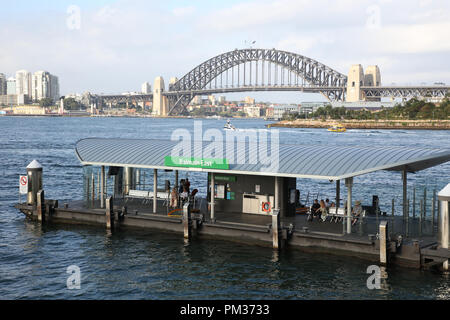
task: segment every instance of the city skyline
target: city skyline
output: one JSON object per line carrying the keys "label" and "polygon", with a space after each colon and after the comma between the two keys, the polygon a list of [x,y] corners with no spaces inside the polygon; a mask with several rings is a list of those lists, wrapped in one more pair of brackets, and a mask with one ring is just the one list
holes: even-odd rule
{"label": "city skyline", "polygon": [[[347,74],[352,64],[378,65],[383,75],[383,84],[415,84],[441,82],[450,82],[450,74],[446,57],[450,50],[450,46],[445,40],[450,34],[450,24],[447,20],[450,5],[443,1],[358,1],[342,0],[325,5],[324,1],[283,1],[230,1],[223,3],[173,1],[168,4],[139,1],[102,1],[92,4],[86,1],[62,1],[57,4],[47,0],[37,4],[25,1],[6,6],[0,15],[3,22],[0,33],[8,45],[8,49],[0,55],[1,72],[10,76],[20,69],[35,70],[51,70],[60,77],[62,95],[75,92],[116,93],[140,90],[142,83],[148,81],[151,85],[157,76],[179,78],[205,60],[224,52],[247,47],[277,48],[308,56]],[[257,101],[270,100],[289,103],[322,99],[320,95],[292,93],[256,93]],[[228,94],[226,98],[237,99],[247,94]],[[324,17],[317,21],[317,11]]]}

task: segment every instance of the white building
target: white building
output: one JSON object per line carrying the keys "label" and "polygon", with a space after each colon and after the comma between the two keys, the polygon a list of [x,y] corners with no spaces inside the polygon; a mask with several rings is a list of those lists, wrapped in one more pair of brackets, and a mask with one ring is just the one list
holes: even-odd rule
{"label": "white building", "polygon": [[144,82],[141,87],[141,92],[144,94],[151,94],[152,92],[151,86],[149,82]]}
{"label": "white building", "polygon": [[48,98],[49,97],[50,85],[50,75],[48,72],[44,71],[36,71],[32,76],[32,95],[31,97],[33,101],[39,101],[44,98]]}
{"label": "white building", "polygon": [[260,117],[261,115],[261,108],[258,106],[253,105],[249,106],[246,106],[244,107],[244,111],[247,115],[249,117]]}
{"label": "white building", "polygon": [[30,98],[32,97],[32,78],[31,73],[26,70],[20,70],[16,72],[16,94],[20,95],[22,94]]}
{"label": "white building", "polygon": [[7,95],[16,95],[16,79],[11,77],[7,79]]}
{"label": "white building", "polygon": [[37,102],[45,98],[50,98],[55,102],[59,100],[59,86],[58,77],[55,76],[46,71],[38,71],[33,74],[32,79],[32,97],[31,95],[32,100]]}
{"label": "white building", "polygon": [[218,99],[218,103],[222,105],[223,104],[226,102],[226,97],[224,96],[219,96]]}
{"label": "white building", "polygon": [[299,113],[300,109],[300,107],[296,105],[271,105],[266,111],[266,117],[271,118],[277,119],[281,119],[284,115],[290,114],[294,114]]}

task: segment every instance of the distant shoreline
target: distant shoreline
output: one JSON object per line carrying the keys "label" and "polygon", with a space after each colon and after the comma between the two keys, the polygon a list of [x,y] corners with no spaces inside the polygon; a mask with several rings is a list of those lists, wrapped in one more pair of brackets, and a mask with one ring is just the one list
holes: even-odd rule
{"label": "distant shoreline", "polygon": [[299,119],[291,121],[282,121],[267,125],[267,127],[309,128],[328,128],[339,123],[347,129],[400,129],[423,130],[450,130],[450,120],[344,120],[340,121],[326,120],[327,121],[319,120],[302,120]]}

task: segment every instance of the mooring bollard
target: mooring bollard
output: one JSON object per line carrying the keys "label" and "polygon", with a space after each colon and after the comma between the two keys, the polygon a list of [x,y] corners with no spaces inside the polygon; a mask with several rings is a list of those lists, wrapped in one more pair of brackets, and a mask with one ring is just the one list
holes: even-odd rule
{"label": "mooring bollard", "polygon": [[44,190],[39,190],[37,193],[36,197],[37,199],[37,213],[38,221],[41,222],[45,222],[45,214],[44,205],[45,201],[44,196]]}
{"label": "mooring bollard", "polygon": [[380,253],[380,264],[385,265],[389,264],[388,263],[388,225],[387,221],[381,221],[380,225],[379,226],[379,243],[380,249],[379,247]]}
{"label": "mooring bollard", "polygon": [[114,220],[113,201],[113,197],[111,196],[106,199],[106,208],[105,212],[106,226],[107,229],[112,229],[114,225]]}
{"label": "mooring bollard", "polygon": [[272,230],[273,244],[273,248],[275,249],[279,249],[281,248],[280,237],[280,210],[278,209],[274,209],[272,215]]}
{"label": "mooring bollard", "polygon": [[38,161],[34,160],[26,167],[28,182],[27,203],[30,205],[35,205],[37,201],[37,192],[42,189],[42,181],[43,169],[41,165]]}
{"label": "mooring bollard", "polygon": [[183,220],[184,234],[184,238],[186,239],[190,239],[191,235],[191,209],[190,202],[188,202],[183,205]]}

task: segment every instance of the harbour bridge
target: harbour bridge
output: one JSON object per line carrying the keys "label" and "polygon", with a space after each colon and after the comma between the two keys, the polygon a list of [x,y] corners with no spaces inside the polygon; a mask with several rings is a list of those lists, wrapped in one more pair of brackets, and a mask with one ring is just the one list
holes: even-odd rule
{"label": "harbour bridge", "polygon": [[383,86],[375,81],[368,83],[358,75],[349,81],[349,77],[313,59],[294,53],[273,49],[254,49],[250,48],[230,51],[216,56],[200,64],[179,79],[172,78],[166,91],[162,77],[156,78],[152,94],[122,95],[106,95],[98,96],[97,103],[102,106],[115,103],[142,102],[153,101],[153,108],[160,115],[177,115],[186,113],[186,108],[195,96],[222,93],[228,93],[252,91],[295,91],[313,93],[320,93],[330,101],[347,101],[346,96],[350,89],[357,90],[360,98],[370,100],[378,100],[383,97],[399,98],[428,97],[444,97],[450,90],[450,86]]}

